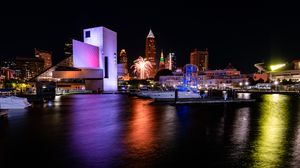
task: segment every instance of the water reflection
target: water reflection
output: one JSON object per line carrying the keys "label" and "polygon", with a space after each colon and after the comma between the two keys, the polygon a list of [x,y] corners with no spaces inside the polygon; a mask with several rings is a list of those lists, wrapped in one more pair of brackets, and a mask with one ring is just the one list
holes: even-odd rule
{"label": "water reflection", "polygon": [[252,148],[253,148],[251,152],[254,160],[252,163],[252,167],[281,167],[283,163],[283,159],[286,153],[285,144],[286,134],[288,122],[288,113],[289,115],[288,107],[289,97],[284,95],[272,94],[274,95],[263,95],[263,100],[259,107],[260,107],[259,111],[261,115],[258,122],[258,134],[257,138],[254,142]]}
{"label": "water reflection", "polygon": [[236,113],[235,119],[232,124],[233,129],[232,134],[230,139],[232,144],[233,144],[233,147],[231,151],[231,156],[234,158],[240,158],[243,153],[244,153],[246,147],[247,147],[249,132],[250,128],[250,108],[248,107],[242,107],[244,108],[237,109],[235,113]]}
{"label": "water reflection", "polygon": [[[184,168],[194,164],[201,167],[298,167],[300,163],[300,113],[299,108],[300,100],[291,96],[279,95],[262,95],[262,98],[251,106],[229,105],[210,106],[192,105],[173,106],[169,105],[153,105],[149,104],[151,100],[129,98],[125,95],[110,94],[100,95],[76,95],[64,96],[54,101],[52,105],[44,107],[44,104],[36,104],[31,108],[24,110],[15,110],[9,111],[8,119],[0,122],[0,162],[7,159],[11,162],[16,162],[23,159],[28,161],[26,166],[36,162],[33,158],[37,158],[54,167],[175,167],[179,165]],[[31,151],[30,155],[26,155],[28,151]]]}
{"label": "water reflection", "polygon": [[84,97],[78,95],[71,101],[75,103],[71,108],[72,113],[71,130],[71,148],[73,157],[77,158],[80,163],[84,167],[89,167],[94,166],[101,165],[105,167],[110,167],[114,164],[113,159],[121,152],[121,148],[117,148],[114,146],[121,146],[119,138],[121,126],[119,120],[120,111],[120,107],[119,103],[122,102],[122,97],[119,95],[83,95]]}
{"label": "water reflection", "polygon": [[297,115],[295,116],[296,120],[296,123],[297,125],[294,131],[294,137],[292,145],[292,159],[290,165],[293,167],[299,167],[300,163],[300,121],[299,116],[300,118],[299,110],[299,106],[300,102],[298,102]]}
{"label": "water reflection", "polygon": [[176,113],[175,107],[173,106],[164,106],[162,118],[162,124],[160,124],[161,135],[162,135],[161,137],[165,143],[169,143],[172,141],[174,141],[175,137],[178,119]]}
{"label": "water reflection", "polygon": [[251,97],[250,98],[251,94],[249,93],[237,93],[237,98],[242,99],[250,99]]}
{"label": "water reflection", "polygon": [[126,139],[127,145],[132,146],[130,147],[134,149],[131,149],[132,153],[130,154],[138,155],[144,157],[146,157],[149,153],[153,152],[154,147],[155,135],[155,129],[154,119],[155,111],[153,106],[148,106],[149,102],[147,101],[142,102],[141,100],[136,100],[134,101],[138,101],[131,104],[132,108],[132,118],[130,122],[128,127],[129,131],[127,136]]}

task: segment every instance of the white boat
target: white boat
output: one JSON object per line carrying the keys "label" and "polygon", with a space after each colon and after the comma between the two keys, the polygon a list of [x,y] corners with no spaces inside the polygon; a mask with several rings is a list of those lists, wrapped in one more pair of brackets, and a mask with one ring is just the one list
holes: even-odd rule
{"label": "white boat", "polygon": [[[175,100],[175,91],[163,91],[159,92],[154,92],[151,94],[149,94],[150,97],[154,99],[159,101],[170,100]],[[178,91],[178,94],[177,99],[194,99],[201,98],[201,95],[199,93],[191,91]]]}
{"label": "white boat", "polygon": [[150,97],[154,94],[163,93],[161,92],[165,92],[167,91],[152,90],[142,90],[144,91],[140,91],[136,93],[137,96],[141,98],[152,98]]}
{"label": "white boat", "polygon": [[5,97],[0,97],[0,109],[23,109],[30,106],[32,105],[28,102],[27,98],[23,98],[14,96],[3,96]]}

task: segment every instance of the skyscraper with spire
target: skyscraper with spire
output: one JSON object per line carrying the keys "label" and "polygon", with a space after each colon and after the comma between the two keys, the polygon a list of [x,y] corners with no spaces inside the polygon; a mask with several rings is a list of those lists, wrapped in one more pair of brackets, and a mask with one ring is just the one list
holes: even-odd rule
{"label": "skyscraper with spire", "polygon": [[152,68],[152,69],[149,76],[150,78],[154,78],[155,75],[157,71],[156,56],[155,38],[155,37],[151,29],[150,30],[146,39],[145,53],[145,57],[147,60],[151,62]]}
{"label": "skyscraper with spire", "polygon": [[125,49],[122,49],[120,52],[119,59],[119,63],[122,64],[123,64],[123,66],[125,74],[128,74],[128,60],[127,55]]}
{"label": "skyscraper with spire", "polygon": [[165,63],[164,58],[163,51],[161,51],[161,54],[159,62],[159,70],[164,69],[165,69]]}

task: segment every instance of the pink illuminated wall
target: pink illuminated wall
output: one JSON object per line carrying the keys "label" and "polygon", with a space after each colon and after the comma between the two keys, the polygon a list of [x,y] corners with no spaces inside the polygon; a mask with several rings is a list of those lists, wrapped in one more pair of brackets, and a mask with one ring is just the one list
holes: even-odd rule
{"label": "pink illuminated wall", "polygon": [[93,45],[92,45],[75,40],[72,41],[73,45],[73,59],[74,67],[83,68],[98,68],[100,67],[99,64],[100,63],[99,58],[99,48]]}

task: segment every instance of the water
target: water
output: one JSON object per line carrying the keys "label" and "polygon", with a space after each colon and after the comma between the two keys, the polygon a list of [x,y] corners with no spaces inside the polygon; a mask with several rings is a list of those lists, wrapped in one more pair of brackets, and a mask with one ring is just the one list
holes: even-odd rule
{"label": "water", "polygon": [[70,167],[74,168],[91,167],[170,167],[174,166],[189,167],[193,165],[200,167],[300,167],[300,98],[285,95],[271,94],[257,97],[257,102],[251,105],[191,105],[187,106],[153,105],[150,100],[133,98],[126,95],[110,94],[102,95],[74,95],[58,97],[52,102],[41,104],[34,104],[32,108],[21,110],[8,110],[8,119],[0,119],[0,167],[15,167],[20,164],[24,167]]}

